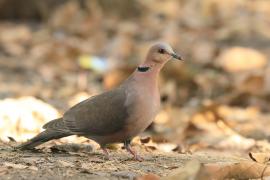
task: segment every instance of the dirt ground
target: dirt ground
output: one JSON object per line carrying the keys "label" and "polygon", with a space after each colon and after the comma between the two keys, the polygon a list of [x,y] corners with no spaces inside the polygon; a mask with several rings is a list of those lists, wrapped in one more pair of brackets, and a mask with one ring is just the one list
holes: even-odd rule
{"label": "dirt ground", "polygon": [[126,151],[121,149],[117,150],[110,150],[110,160],[105,160],[101,150],[89,152],[47,152],[42,150],[34,152],[32,151],[17,151],[9,144],[0,144],[0,165],[1,163],[0,172],[0,179],[9,179],[13,180],[20,179],[43,179],[41,180],[50,179],[133,179],[142,175],[152,173],[162,177],[166,176],[175,169],[183,166],[188,161],[192,159],[196,159],[203,163],[230,162],[238,162],[246,159],[241,157],[214,152],[198,152],[194,154],[182,154],[174,152],[168,153],[157,151],[151,151],[147,152],[139,147],[134,147],[144,159],[144,161],[140,162],[133,160],[130,155]]}

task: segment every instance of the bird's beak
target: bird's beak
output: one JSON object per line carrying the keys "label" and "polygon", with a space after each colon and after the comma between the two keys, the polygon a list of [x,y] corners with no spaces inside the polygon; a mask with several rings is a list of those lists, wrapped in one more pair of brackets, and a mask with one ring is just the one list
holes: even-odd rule
{"label": "bird's beak", "polygon": [[174,58],[178,60],[183,60],[180,55],[178,55],[175,53],[171,53],[170,55]]}

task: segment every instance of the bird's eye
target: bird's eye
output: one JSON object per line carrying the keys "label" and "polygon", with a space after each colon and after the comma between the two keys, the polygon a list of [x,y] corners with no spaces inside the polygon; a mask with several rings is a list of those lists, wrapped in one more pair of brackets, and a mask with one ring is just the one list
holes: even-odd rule
{"label": "bird's eye", "polygon": [[165,50],[161,48],[161,49],[158,50],[159,53],[164,54],[165,52]]}

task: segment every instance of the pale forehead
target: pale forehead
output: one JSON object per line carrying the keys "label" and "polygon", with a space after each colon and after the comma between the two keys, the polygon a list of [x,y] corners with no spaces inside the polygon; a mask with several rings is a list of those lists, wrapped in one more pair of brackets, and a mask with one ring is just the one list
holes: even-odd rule
{"label": "pale forehead", "polygon": [[169,44],[165,43],[158,43],[153,46],[155,49],[160,49],[161,48],[167,50],[168,52],[172,52],[173,50]]}

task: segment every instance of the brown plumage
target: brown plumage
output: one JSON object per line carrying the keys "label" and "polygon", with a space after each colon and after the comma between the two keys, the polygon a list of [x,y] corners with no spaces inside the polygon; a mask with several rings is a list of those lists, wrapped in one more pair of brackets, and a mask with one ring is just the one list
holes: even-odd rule
{"label": "brown plumage", "polygon": [[132,138],[146,129],[153,120],[159,109],[160,101],[157,79],[159,72],[167,61],[172,58],[181,59],[180,56],[176,55],[170,46],[164,43],[158,43],[150,48],[145,61],[134,71],[132,75],[117,88],[113,90],[97,95],[79,103],[71,108],[64,114],[62,118],[56,119],[49,122],[42,127],[46,130],[19,146],[18,148],[22,150],[27,149],[31,149],[47,141],[73,135],[80,135],[94,140],[99,144],[106,154],[108,156],[105,146],[106,144],[118,142],[123,142],[127,150],[134,155],[134,159],[141,160],[141,159],[130,147],[130,142]]}

